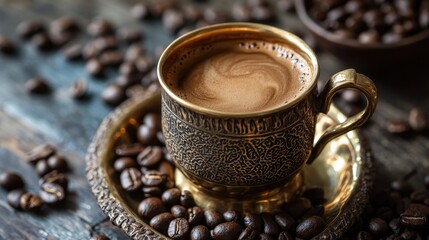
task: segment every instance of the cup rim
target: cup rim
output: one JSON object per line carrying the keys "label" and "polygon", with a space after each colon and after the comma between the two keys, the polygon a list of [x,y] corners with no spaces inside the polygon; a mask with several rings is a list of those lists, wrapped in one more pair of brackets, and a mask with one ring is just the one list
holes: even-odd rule
{"label": "cup rim", "polygon": [[[317,80],[320,74],[318,61],[314,52],[302,39],[295,35],[279,28],[263,24],[242,22],[236,22],[232,23],[223,23],[211,25],[196,29],[181,36],[176,39],[168,45],[160,57],[157,66],[157,73],[159,82],[163,90],[175,101],[181,105],[195,112],[222,117],[249,117],[262,116],[288,109],[302,101],[304,99],[316,89],[317,84]],[[169,55],[175,48],[189,39],[204,33],[229,28],[240,28],[252,30],[258,30],[261,32],[269,33],[281,39],[284,39],[291,43],[306,55],[305,58],[308,58],[313,73],[310,82],[309,87],[302,92],[299,96],[288,102],[282,105],[277,107],[259,111],[247,112],[227,112],[215,110],[197,105],[178,96],[169,88],[163,77],[163,67]]]}

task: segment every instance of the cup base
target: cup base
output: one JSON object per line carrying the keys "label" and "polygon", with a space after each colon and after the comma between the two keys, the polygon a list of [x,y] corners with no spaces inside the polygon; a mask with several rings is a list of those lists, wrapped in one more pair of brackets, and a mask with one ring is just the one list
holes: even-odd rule
{"label": "cup base", "polygon": [[300,194],[303,188],[303,174],[299,173],[290,181],[276,188],[246,196],[242,198],[236,197],[233,198],[228,196],[219,197],[219,193],[212,193],[206,190],[200,188],[185,177],[179,169],[176,169],[175,174],[175,179],[177,187],[182,190],[189,190],[193,195],[197,206],[199,206],[204,209],[214,209],[220,212],[222,212],[233,209],[243,212],[261,213],[262,212],[274,212],[280,209],[281,205],[291,199],[295,196]]}

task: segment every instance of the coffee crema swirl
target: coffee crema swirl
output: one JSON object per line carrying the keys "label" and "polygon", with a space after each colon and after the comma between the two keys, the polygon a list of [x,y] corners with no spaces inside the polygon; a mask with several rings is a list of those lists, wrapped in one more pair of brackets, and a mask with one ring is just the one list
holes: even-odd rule
{"label": "coffee crema swirl", "polygon": [[306,79],[304,70],[309,68],[300,57],[288,50],[288,54],[293,57],[286,56],[283,47],[270,44],[253,42],[248,44],[240,43],[225,43],[208,47],[198,51],[194,51],[181,63],[182,67],[177,67],[175,72],[179,72],[170,86],[178,96],[196,105],[217,111],[235,113],[245,113],[277,108],[294,99],[298,93],[304,89]]}

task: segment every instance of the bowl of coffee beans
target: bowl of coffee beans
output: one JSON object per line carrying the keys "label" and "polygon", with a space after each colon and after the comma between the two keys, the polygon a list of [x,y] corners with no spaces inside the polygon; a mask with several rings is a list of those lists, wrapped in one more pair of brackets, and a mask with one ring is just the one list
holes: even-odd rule
{"label": "bowl of coffee beans", "polygon": [[420,65],[428,60],[429,46],[429,1],[425,0],[310,0],[296,0],[296,8],[299,18],[315,37],[319,45],[339,58],[343,63],[358,69],[369,70],[379,70],[384,67],[394,71],[393,65],[403,67]]}

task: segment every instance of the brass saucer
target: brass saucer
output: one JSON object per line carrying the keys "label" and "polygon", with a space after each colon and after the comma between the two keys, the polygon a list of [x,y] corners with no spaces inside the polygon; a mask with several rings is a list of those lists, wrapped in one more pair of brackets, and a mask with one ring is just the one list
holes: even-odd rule
{"label": "brass saucer", "polygon": [[[93,192],[101,208],[114,224],[120,227],[133,239],[168,239],[167,237],[157,232],[139,217],[136,210],[139,202],[134,199],[121,189],[119,181],[113,169],[114,151],[117,145],[131,142],[135,137],[136,128],[141,117],[148,112],[160,111],[160,105],[161,101],[160,92],[157,90],[129,100],[120,106],[102,122],[88,150],[86,158],[87,162],[87,177]],[[311,165],[304,166],[302,178],[304,186],[318,186],[324,188],[326,197],[325,210],[328,224],[325,230],[314,239],[339,239],[353,224],[357,222],[368,202],[374,179],[374,164],[370,149],[360,134],[355,130],[335,139],[328,144],[316,161]],[[332,106],[328,116],[319,116],[316,134],[316,139],[329,126],[336,121],[343,121],[346,117],[337,109]],[[233,202],[223,199],[212,199],[211,203],[217,201],[234,206]],[[184,183],[180,181],[180,175],[176,179],[176,183],[186,188]]]}

